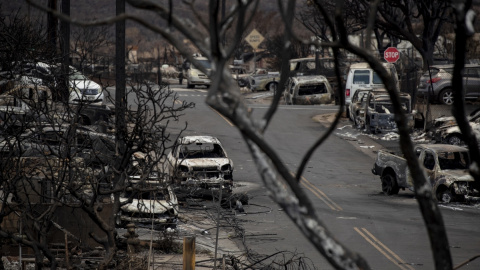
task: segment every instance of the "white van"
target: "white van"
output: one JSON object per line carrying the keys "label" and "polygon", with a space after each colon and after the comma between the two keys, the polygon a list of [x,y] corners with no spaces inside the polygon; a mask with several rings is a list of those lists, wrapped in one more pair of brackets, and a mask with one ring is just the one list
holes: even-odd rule
{"label": "white van", "polygon": [[[351,103],[351,99],[357,89],[368,88],[385,88],[385,87],[380,77],[372,69],[367,62],[363,62],[359,63],[355,63],[350,66],[346,75],[345,90],[345,100],[346,108]],[[397,85],[397,89],[399,89],[398,75],[395,66],[391,63],[382,63],[387,70],[393,77]]]}

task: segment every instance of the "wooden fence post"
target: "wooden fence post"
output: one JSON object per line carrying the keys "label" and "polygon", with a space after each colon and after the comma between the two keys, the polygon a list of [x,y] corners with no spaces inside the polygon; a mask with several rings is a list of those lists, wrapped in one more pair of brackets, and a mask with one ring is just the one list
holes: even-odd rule
{"label": "wooden fence post", "polygon": [[195,268],[195,237],[184,237],[183,246],[183,270],[194,270]]}

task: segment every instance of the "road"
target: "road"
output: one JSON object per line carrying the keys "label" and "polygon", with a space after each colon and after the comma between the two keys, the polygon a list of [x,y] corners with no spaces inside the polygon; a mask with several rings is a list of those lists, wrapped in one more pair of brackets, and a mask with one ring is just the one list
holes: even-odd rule
{"label": "road", "polygon": [[[338,135],[332,136],[317,151],[309,162],[301,183],[316,209],[318,217],[337,238],[351,250],[357,252],[366,259],[372,269],[435,269],[429,241],[419,209],[412,191],[401,191],[397,196],[386,196],[381,193],[380,179],[372,174],[373,155],[365,153],[359,146],[359,139],[352,140],[340,135],[353,131],[349,125],[348,120],[344,119],[341,124],[343,128],[336,130]],[[234,180],[238,183],[237,192],[247,191],[251,203],[245,207],[245,213],[236,215],[237,222],[244,228],[243,238],[237,234],[237,242],[251,254],[269,255],[281,251],[287,251],[309,259],[317,269],[333,269],[305,238],[279,207],[270,198],[262,183],[255,165],[239,132],[231,123],[205,104],[206,88],[186,89],[182,86],[171,86],[181,100],[197,103],[195,108],[186,112],[177,128],[173,127],[173,132],[178,131],[185,121],[189,124],[184,135],[212,135],[219,138],[235,164]],[[304,153],[326,130],[325,126],[312,120],[317,115],[333,113],[338,109],[334,105],[317,106],[287,106],[281,105],[264,138],[277,150],[286,165],[295,173]],[[480,219],[480,205],[449,204],[440,206],[447,229],[454,265],[457,265],[480,253],[480,238],[478,226]],[[250,94],[246,100],[253,112],[253,117],[259,118],[266,112],[267,106],[257,102],[251,95],[264,95],[269,93]],[[479,259],[460,269],[480,269]],[[369,137],[361,138],[364,146],[369,144]]]}

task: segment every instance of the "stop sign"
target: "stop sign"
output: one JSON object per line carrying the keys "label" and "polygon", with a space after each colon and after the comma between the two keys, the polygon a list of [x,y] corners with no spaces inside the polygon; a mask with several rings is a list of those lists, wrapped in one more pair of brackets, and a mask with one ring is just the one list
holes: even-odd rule
{"label": "stop sign", "polygon": [[397,48],[393,47],[388,47],[384,52],[384,58],[387,62],[391,63],[395,63],[399,58],[400,57],[400,53]]}

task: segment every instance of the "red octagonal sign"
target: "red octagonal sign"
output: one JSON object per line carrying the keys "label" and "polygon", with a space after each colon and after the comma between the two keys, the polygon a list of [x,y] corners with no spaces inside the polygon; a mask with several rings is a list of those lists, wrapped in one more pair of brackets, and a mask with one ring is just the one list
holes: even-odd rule
{"label": "red octagonal sign", "polygon": [[384,58],[387,62],[391,63],[395,63],[399,58],[400,57],[400,53],[397,48],[393,47],[388,47],[384,52]]}

